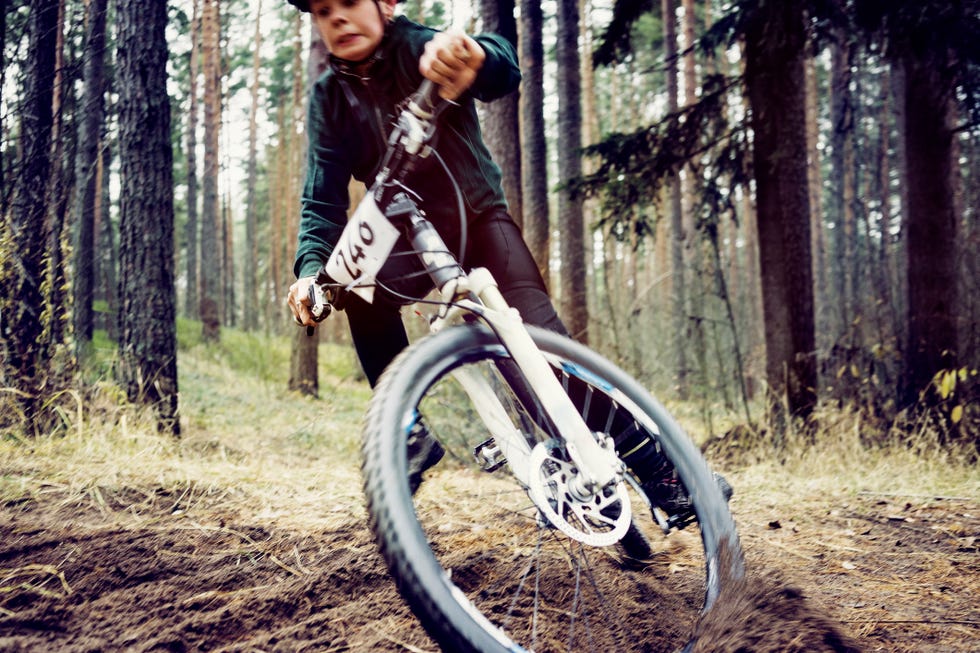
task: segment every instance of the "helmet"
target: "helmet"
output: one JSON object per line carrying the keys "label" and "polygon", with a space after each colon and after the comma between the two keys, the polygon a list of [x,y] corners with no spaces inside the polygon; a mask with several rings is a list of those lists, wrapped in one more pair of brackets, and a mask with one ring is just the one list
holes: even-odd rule
{"label": "helmet", "polygon": [[[288,2],[300,10],[306,12],[310,12],[309,5],[309,0],[288,0]],[[396,2],[403,2],[403,0],[396,0]]]}

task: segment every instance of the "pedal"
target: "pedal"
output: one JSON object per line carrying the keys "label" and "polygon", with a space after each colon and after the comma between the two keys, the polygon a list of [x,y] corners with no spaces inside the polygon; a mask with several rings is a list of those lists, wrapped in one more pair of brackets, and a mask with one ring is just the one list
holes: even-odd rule
{"label": "pedal", "polygon": [[505,457],[500,449],[496,444],[493,438],[489,438],[474,448],[474,455],[478,464],[487,472],[493,472],[502,466],[507,462]]}
{"label": "pedal", "polygon": [[696,515],[692,512],[673,515],[669,515],[658,507],[653,507],[651,511],[655,521],[665,535],[668,535],[672,529],[681,530],[696,520]]}

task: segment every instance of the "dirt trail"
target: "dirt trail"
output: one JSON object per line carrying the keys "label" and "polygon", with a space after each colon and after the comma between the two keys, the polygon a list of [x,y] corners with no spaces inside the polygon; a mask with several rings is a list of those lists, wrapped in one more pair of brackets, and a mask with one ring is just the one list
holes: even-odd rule
{"label": "dirt trail", "polygon": [[[198,506],[191,512],[127,515],[125,497],[104,496],[101,510],[52,498],[7,505],[0,512],[0,651],[436,651],[395,591],[362,519],[355,516],[335,527],[299,530]],[[980,505],[966,501],[863,497],[794,506],[797,519],[734,507],[752,575],[714,622],[701,624],[704,651],[761,651],[818,650],[799,635],[806,631],[832,650],[850,638],[861,651],[980,651],[980,555]]]}

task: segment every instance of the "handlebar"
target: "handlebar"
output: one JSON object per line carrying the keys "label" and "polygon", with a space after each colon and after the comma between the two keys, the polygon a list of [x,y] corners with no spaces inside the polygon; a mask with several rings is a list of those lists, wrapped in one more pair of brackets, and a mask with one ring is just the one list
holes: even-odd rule
{"label": "handlebar", "polygon": [[[417,90],[412,94],[399,115],[388,141],[388,146],[380,170],[369,192],[374,193],[379,201],[391,182],[401,181],[414,166],[416,160],[427,157],[431,150],[428,146],[434,134],[437,119],[452,102],[444,99],[439,95],[439,86],[425,78]],[[343,310],[346,291],[331,280],[323,265],[309,289],[310,308],[314,321],[320,322],[328,317],[333,310]],[[307,327],[307,334],[312,336],[314,327]]]}
{"label": "handlebar", "polygon": [[422,83],[411,99],[408,106],[409,110],[420,119],[431,121],[435,120],[441,112],[449,103],[439,95],[439,88],[435,83],[428,79],[424,79]]}

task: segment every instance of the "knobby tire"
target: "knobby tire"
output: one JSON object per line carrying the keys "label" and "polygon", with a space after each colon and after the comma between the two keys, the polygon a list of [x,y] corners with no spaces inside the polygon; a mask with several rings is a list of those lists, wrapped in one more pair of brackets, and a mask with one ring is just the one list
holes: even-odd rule
{"label": "knobby tire", "polygon": [[[603,425],[632,423],[636,408],[656,425],[655,445],[670,462],[694,503],[698,522],[665,539],[640,494],[630,490],[634,526],[618,547],[589,547],[546,525],[507,466],[488,473],[475,464],[471,450],[489,435],[449,373],[462,366],[477,368],[507,405],[516,427],[538,439],[547,439],[547,419],[536,416],[515,386],[509,356],[493,333],[481,324],[467,324],[448,328],[419,341],[401,353],[380,379],[366,419],[363,446],[363,473],[370,524],[397,587],[430,636],[446,651],[494,653],[509,651],[673,651],[683,646],[699,612],[711,608],[725,579],[740,575],[741,553],[733,519],[702,455],[664,408],[627,374],[591,350],[567,338],[530,326],[533,339],[547,356],[593,430],[603,430]],[[407,479],[406,440],[418,415],[448,452],[413,497]],[[646,551],[646,539],[653,543],[652,559],[636,564],[623,563],[623,544],[639,541],[638,551]],[[623,454],[639,440],[616,427],[617,451]]]}

